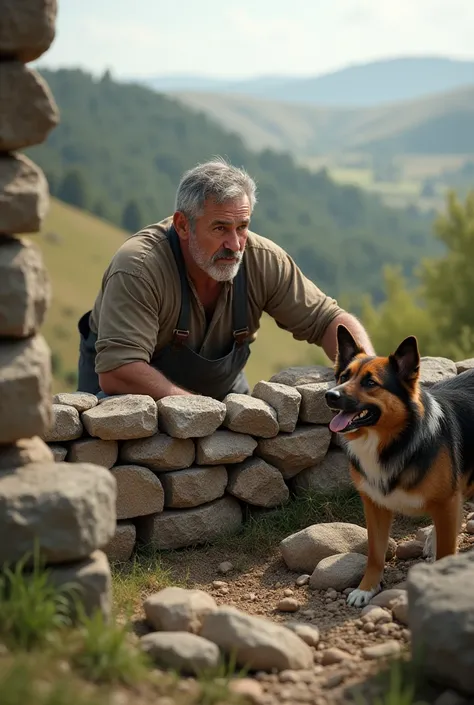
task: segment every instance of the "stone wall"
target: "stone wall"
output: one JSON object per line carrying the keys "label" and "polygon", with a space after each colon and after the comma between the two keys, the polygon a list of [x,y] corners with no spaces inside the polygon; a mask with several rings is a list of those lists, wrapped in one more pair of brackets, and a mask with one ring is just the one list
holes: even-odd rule
{"label": "stone wall", "polygon": [[49,206],[48,184],[43,171],[19,150],[43,142],[60,120],[58,109],[47,83],[26,64],[40,57],[54,40],[57,11],[57,0],[0,0],[0,371],[0,535],[4,538],[0,546],[0,565],[15,563],[37,547],[51,570],[51,578],[57,585],[75,578],[83,589],[82,598],[87,612],[97,606],[108,614],[111,602],[110,570],[107,557],[100,549],[115,533],[116,482],[104,467],[83,463],[65,468],[54,462],[53,452],[42,440],[55,421],[51,399],[51,354],[41,331],[54,292],[33,235],[40,230]]}
{"label": "stone wall", "polygon": [[[230,394],[222,403],[205,396],[185,397],[167,397],[157,402],[145,395],[126,395],[100,400],[88,393],[58,394],[53,399],[54,424],[44,438],[59,462],[100,464],[109,470],[117,484],[117,526],[114,538],[104,549],[110,559],[127,560],[137,543],[148,544],[159,550],[178,548],[213,540],[224,531],[238,530],[248,516],[287,503],[292,495],[308,489],[330,492],[350,486],[347,460],[335,435],[327,428],[332,415],[324,400],[324,394],[334,383],[333,371],[327,366],[289,368],[255,386],[251,396]],[[442,358],[424,358],[422,362],[422,382],[428,386],[437,380],[457,373],[455,362]],[[461,371],[473,361],[457,365]]]}

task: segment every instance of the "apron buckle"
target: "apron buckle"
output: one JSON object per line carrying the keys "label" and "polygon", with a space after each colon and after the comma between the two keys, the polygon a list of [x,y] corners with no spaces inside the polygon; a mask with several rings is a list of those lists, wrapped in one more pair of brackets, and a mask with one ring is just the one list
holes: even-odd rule
{"label": "apron buckle", "polygon": [[174,341],[180,344],[184,342],[189,336],[189,331],[187,330],[179,329],[175,328],[173,332],[174,337]]}
{"label": "apron buckle", "polygon": [[236,330],[235,329],[233,333],[235,341],[236,341],[239,345],[244,343],[245,340],[249,333],[249,331],[248,327],[247,327]]}

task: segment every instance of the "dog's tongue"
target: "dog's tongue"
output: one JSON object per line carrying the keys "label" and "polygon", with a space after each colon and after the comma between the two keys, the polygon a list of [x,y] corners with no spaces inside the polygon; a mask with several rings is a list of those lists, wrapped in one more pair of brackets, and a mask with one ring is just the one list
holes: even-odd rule
{"label": "dog's tongue", "polygon": [[329,425],[330,430],[334,432],[339,432],[345,429],[349,424],[352,420],[356,414],[356,412],[350,413],[344,412],[340,412],[332,418]]}

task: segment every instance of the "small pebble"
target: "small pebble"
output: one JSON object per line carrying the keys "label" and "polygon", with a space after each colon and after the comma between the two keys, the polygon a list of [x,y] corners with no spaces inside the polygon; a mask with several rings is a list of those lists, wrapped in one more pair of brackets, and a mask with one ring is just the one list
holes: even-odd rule
{"label": "small pebble", "polygon": [[287,612],[295,612],[299,610],[300,605],[297,599],[288,597],[279,601],[277,605],[277,610]]}
{"label": "small pebble", "polygon": [[243,696],[251,702],[257,705],[262,702],[263,696],[263,691],[262,687],[258,681],[252,678],[238,678],[230,680],[228,687],[230,691]]}
{"label": "small pebble", "polygon": [[233,569],[233,564],[229,561],[225,561],[220,563],[217,569],[219,573],[225,574],[229,572]]}
{"label": "small pebble", "polygon": [[229,584],[225,581],[215,580],[212,584],[213,587],[218,588],[226,587]]}
{"label": "small pebble", "polygon": [[287,597],[293,596],[294,592],[292,589],[288,588],[286,588],[283,594]]}
{"label": "small pebble", "polygon": [[350,655],[346,652],[341,650],[336,647],[332,647],[323,652],[322,665],[330,665],[335,664],[350,658]]}
{"label": "small pebble", "polygon": [[251,601],[255,601],[257,598],[256,594],[255,593],[251,593],[248,595],[248,599]]}
{"label": "small pebble", "polygon": [[326,681],[324,685],[326,688],[332,688],[336,687],[341,684],[344,679],[345,674],[341,673],[336,673],[332,675],[326,680]]}
{"label": "small pebble", "polygon": [[423,552],[424,543],[414,540],[399,543],[396,550],[396,557],[401,560],[408,560],[417,559],[421,557]]}
{"label": "small pebble", "polygon": [[373,622],[367,621],[363,626],[363,631],[367,633],[371,633],[375,631],[375,626]]}
{"label": "small pebble", "polygon": [[326,591],[325,595],[332,600],[333,600],[337,599],[338,595],[337,591],[332,588],[328,588]]}
{"label": "small pebble", "polygon": [[219,592],[222,594],[228,594],[229,592],[229,588],[225,586],[223,586],[219,588]]}
{"label": "small pebble", "polygon": [[300,614],[304,617],[310,619],[314,619],[316,616],[316,611],[312,609],[308,609],[310,610],[302,610]]}
{"label": "small pebble", "polygon": [[470,519],[466,524],[466,532],[470,534],[474,534],[474,519]]}
{"label": "small pebble", "polygon": [[375,605],[369,605],[362,610],[361,622],[372,622],[375,624],[391,622],[392,618],[389,612],[382,608]]}
{"label": "small pebble", "polygon": [[277,589],[278,589],[282,587],[282,583],[279,581],[277,582],[276,582],[274,587]]}
{"label": "small pebble", "polygon": [[387,657],[393,656],[399,653],[401,648],[399,642],[394,640],[390,640],[383,643],[362,648],[362,653],[365,658],[370,659],[386,658]]}
{"label": "small pebble", "polygon": [[302,575],[301,575],[296,579],[295,584],[299,587],[303,586],[309,583],[310,578],[310,574],[304,574]]}
{"label": "small pebble", "polygon": [[293,631],[304,641],[310,646],[316,647],[318,645],[320,638],[320,633],[318,627],[298,622],[289,622],[284,625]]}

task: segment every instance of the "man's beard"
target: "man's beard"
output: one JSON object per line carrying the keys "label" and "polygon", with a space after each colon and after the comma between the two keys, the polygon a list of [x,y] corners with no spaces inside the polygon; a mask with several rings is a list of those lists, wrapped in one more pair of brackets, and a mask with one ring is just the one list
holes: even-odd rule
{"label": "man's beard", "polygon": [[[243,252],[235,252],[226,248],[222,248],[210,258],[207,257],[198,244],[196,235],[191,231],[189,239],[189,250],[192,257],[196,264],[213,279],[217,281],[225,281],[232,280],[236,275],[239,269],[242,259]],[[220,257],[232,258],[233,262],[218,262]]]}

